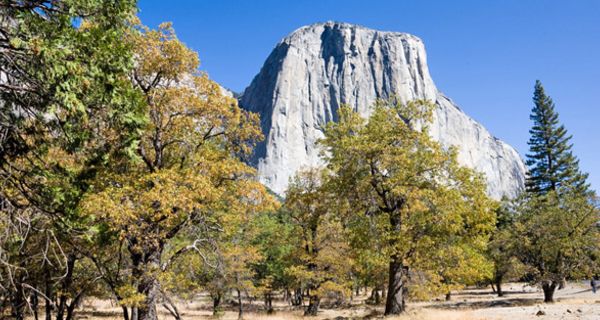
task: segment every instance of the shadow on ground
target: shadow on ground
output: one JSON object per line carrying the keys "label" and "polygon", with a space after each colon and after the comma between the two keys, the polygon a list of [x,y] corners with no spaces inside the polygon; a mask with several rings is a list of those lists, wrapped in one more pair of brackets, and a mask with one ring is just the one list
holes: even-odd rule
{"label": "shadow on ground", "polygon": [[541,303],[543,299],[537,298],[511,298],[507,299],[498,300],[482,301],[466,301],[446,302],[442,304],[433,305],[427,306],[424,308],[435,309],[451,310],[456,309],[479,309],[483,308],[506,307],[511,307],[530,306]]}
{"label": "shadow on ground", "polygon": [[[454,293],[452,295],[453,297],[470,296],[491,296],[496,297],[497,293],[490,290],[491,291],[469,291]],[[540,294],[538,293],[540,292],[520,290],[522,291],[503,291],[504,296],[520,294]]]}

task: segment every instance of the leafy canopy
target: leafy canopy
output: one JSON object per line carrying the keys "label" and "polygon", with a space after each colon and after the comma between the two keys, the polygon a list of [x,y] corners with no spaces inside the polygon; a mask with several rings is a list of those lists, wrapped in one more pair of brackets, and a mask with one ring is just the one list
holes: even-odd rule
{"label": "leafy canopy", "polygon": [[[377,230],[376,237],[382,251],[394,265],[396,271],[405,266],[425,274],[425,284],[432,284],[432,288],[440,288],[451,279],[462,284],[470,283],[486,274],[488,266],[481,257],[494,223],[494,202],[486,196],[484,177],[458,165],[455,148],[445,149],[429,137],[428,128],[434,106],[424,101],[414,101],[404,104],[395,99],[377,102],[368,120],[363,119],[359,114],[347,107],[339,109],[339,122],[328,124],[322,143],[337,197],[350,200],[349,218],[356,225],[368,223]],[[364,215],[375,217],[374,221],[364,220]],[[458,273],[462,270],[470,274]],[[363,234],[372,236],[371,232]]]}

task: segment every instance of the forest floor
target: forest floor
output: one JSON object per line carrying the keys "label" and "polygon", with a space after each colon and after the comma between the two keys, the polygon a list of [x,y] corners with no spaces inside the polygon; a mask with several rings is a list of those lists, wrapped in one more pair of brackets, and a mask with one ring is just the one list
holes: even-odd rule
{"label": "forest floor", "polygon": [[[426,302],[409,302],[407,312],[402,316],[385,318],[403,320],[498,320],[502,319],[517,320],[525,319],[556,320],[569,319],[596,320],[600,319],[600,292],[593,294],[588,282],[569,283],[566,288],[556,291],[554,304],[544,304],[542,290],[523,284],[507,284],[504,289],[506,293],[504,297],[497,297],[489,288],[477,289],[468,289],[453,293],[451,301],[446,301],[442,298]],[[331,319],[371,319],[382,318],[383,306],[364,305],[364,296],[355,300],[352,306],[334,309],[323,308],[314,320]],[[262,303],[257,301],[245,307],[244,319],[251,320],[266,319],[302,319],[302,309],[293,309],[283,302],[278,302],[275,306],[276,312],[272,315],[266,315],[262,309]],[[120,308],[106,301],[88,301],[79,313],[79,319],[100,320],[121,320]],[[204,297],[193,302],[177,304],[184,320],[212,319],[208,297]],[[238,319],[235,308],[227,308],[220,319]],[[174,319],[165,310],[161,309],[159,319],[169,320]]]}

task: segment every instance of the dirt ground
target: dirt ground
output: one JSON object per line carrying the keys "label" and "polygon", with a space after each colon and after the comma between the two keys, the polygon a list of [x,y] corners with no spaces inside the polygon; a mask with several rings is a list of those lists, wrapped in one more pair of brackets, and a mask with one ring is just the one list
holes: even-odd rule
{"label": "dirt ground", "polygon": [[[600,292],[593,294],[588,282],[570,283],[565,288],[556,292],[555,297],[556,302],[552,304],[542,304],[543,295],[540,289],[523,284],[510,284],[505,286],[506,295],[499,299],[489,288],[481,289],[469,289],[453,293],[452,301],[441,301],[417,302],[409,303],[408,310],[404,315],[397,317],[390,317],[385,319],[412,320],[492,320],[507,319],[511,320],[532,319],[557,320],[567,319],[600,320]],[[316,320],[327,319],[367,319],[382,318],[383,307],[368,306],[355,300],[355,306],[339,309],[322,309],[317,317],[311,318]],[[261,311],[262,304],[258,301],[244,307],[249,310],[245,313],[244,319],[252,320],[265,319],[302,319],[302,309],[293,310],[282,302],[276,304],[276,312],[272,315],[267,315]],[[120,309],[109,302],[103,301],[91,301],[86,303],[79,313],[79,319],[102,320],[121,319]],[[189,303],[180,303],[178,307],[184,320],[214,319],[211,315],[209,300],[205,297]],[[237,319],[237,312],[232,309],[227,309],[220,319]],[[169,320],[174,319],[163,309],[160,314],[160,319]]]}

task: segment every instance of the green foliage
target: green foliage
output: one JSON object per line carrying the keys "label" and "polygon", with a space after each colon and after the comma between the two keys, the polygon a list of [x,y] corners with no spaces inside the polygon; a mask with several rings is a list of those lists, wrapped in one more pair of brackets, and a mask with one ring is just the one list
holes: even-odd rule
{"label": "green foliage", "polygon": [[[494,224],[494,203],[486,196],[484,179],[472,171],[457,165],[455,149],[446,150],[430,138],[427,125],[431,119],[433,106],[427,102],[416,101],[403,104],[395,99],[377,102],[369,119],[365,120],[357,113],[346,107],[339,109],[339,122],[327,126],[322,144],[325,148],[324,153],[333,177],[333,189],[337,198],[348,199],[351,205],[350,217],[364,214],[381,217],[375,224],[382,252],[388,257],[390,264],[390,279],[395,279],[396,283],[388,283],[395,293],[392,298],[394,306],[386,305],[386,313],[397,313],[402,311],[403,279],[405,266],[422,274],[426,284],[434,288],[442,288],[444,283],[455,282],[469,283],[487,274],[489,266],[481,257]],[[475,268],[464,270],[470,274],[459,274],[468,264]]]}
{"label": "green foliage", "polygon": [[288,214],[282,208],[274,213],[263,213],[258,215],[252,222],[257,231],[252,241],[252,245],[256,247],[262,258],[253,266],[255,273],[255,286],[261,290],[265,294],[278,290],[284,289],[290,285],[291,281],[290,277],[286,274],[286,270],[290,267],[292,262],[291,257],[295,242],[293,231],[293,225]]}
{"label": "green foliage", "polygon": [[552,191],[561,192],[565,189],[574,189],[578,192],[589,192],[589,185],[586,181],[588,174],[580,172],[579,161],[573,154],[572,149],[571,138],[564,126],[559,123],[558,114],[555,110],[555,106],[551,98],[547,96],[539,79],[535,85],[534,98],[533,96],[534,106],[530,117],[533,122],[533,126],[530,130],[530,137],[529,141],[530,151],[527,155],[527,163],[529,171],[526,183],[528,192],[542,195]]}
{"label": "green foliage", "polygon": [[286,193],[285,212],[289,214],[290,221],[293,226],[292,235],[296,240],[293,255],[294,264],[288,268],[286,272],[293,280],[297,287],[308,288],[311,300],[308,313],[315,312],[318,307],[320,298],[330,295],[335,296],[340,299],[347,296],[351,287],[350,279],[353,262],[351,258],[350,249],[345,228],[341,219],[347,208],[343,206],[344,202],[338,200],[329,189],[328,178],[325,172],[317,169],[310,169],[300,172],[291,180]]}
{"label": "green foliage", "polygon": [[564,126],[560,125],[553,101],[546,95],[541,82],[537,81],[535,86],[534,101],[535,105],[532,110],[531,118],[534,124],[530,132],[530,152],[527,156],[529,171],[526,183],[527,192],[521,199],[517,209],[519,216],[515,225],[515,237],[522,241],[518,249],[518,257],[529,269],[534,281],[541,284],[544,290],[546,302],[551,302],[554,291],[558,284],[568,277],[581,277],[583,273],[596,263],[593,258],[597,256],[599,244],[597,223],[600,219],[597,204],[586,180],[588,175],[580,171],[579,162],[572,152],[572,144]]}
{"label": "green foliage", "polygon": [[[7,64],[6,75],[11,86],[2,87],[0,94],[3,103],[1,115],[3,120],[11,124],[7,140],[1,154],[3,161],[30,151],[43,152],[47,147],[57,145],[70,153],[79,152],[89,158],[97,158],[109,148],[126,149],[136,142],[136,129],[144,119],[140,113],[139,97],[129,81],[128,74],[133,66],[133,57],[130,45],[122,41],[135,8],[135,1],[97,1],[54,1],[34,2],[6,1],[2,10],[7,15],[2,27],[10,47],[0,57]],[[109,134],[100,134],[99,130],[109,130]],[[72,24],[73,20],[81,20],[79,25]]]}
{"label": "green foliage", "polygon": [[[130,44],[122,41],[135,8],[133,1],[85,1],[58,1],[30,2],[8,1],[2,7],[7,16],[2,27],[9,42],[19,45],[3,52],[0,58],[7,60],[6,78],[12,85],[0,88],[0,98],[3,102],[0,112],[0,124],[6,131],[0,152],[0,164],[8,188],[13,188],[23,197],[14,200],[50,213],[63,227],[59,230],[84,229],[89,225],[84,217],[79,216],[76,207],[100,168],[108,163],[109,159],[125,155],[136,145],[140,129],[145,119],[139,94],[128,78],[133,66],[133,55]],[[71,23],[75,19],[82,19],[79,25]]]}
{"label": "green foliage", "polygon": [[488,247],[487,254],[493,265],[493,274],[489,280],[494,284],[499,295],[502,295],[501,286],[504,281],[517,280],[526,273],[526,267],[516,256],[520,246],[520,239],[514,237],[514,231],[517,214],[517,208],[515,208],[515,201],[504,198],[496,211],[496,227],[491,237]]}
{"label": "green foliage", "polygon": [[380,215],[364,215],[356,214],[351,216],[346,221],[346,225],[348,229],[348,234],[352,255],[354,262],[352,273],[354,277],[354,285],[382,289],[387,281],[387,273],[389,258],[382,250],[386,245],[383,240],[379,235],[383,233],[386,223],[384,217]]}
{"label": "green foliage", "polygon": [[354,285],[381,289],[388,283],[386,314],[402,312],[406,295],[423,299],[492,278],[497,283],[527,273],[549,293],[565,278],[583,278],[600,273],[600,212],[598,200],[581,172],[568,135],[540,82],[536,82],[529,155],[528,193],[513,202],[504,201],[500,206],[485,195],[485,177],[458,165],[456,148],[445,148],[430,138],[428,128],[435,106],[425,100],[402,103],[396,99],[377,101],[368,120],[346,106],[338,109],[339,122],[327,124],[320,144],[327,167],[300,171],[290,183],[283,207],[255,178],[256,171],[244,162],[262,136],[257,115],[242,110],[234,99],[222,95],[220,87],[199,70],[199,56],[180,42],[168,22],[153,30],[140,24],[134,16],[136,1],[80,0],[52,0],[44,1],[3,1],[0,7],[0,61],[2,77],[0,91],[0,310],[10,309],[12,318],[23,319],[28,298],[45,295],[52,301],[57,319],[69,318],[85,296],[114,297],[123,310],[135,312],[140,320],[157,319],[156,304],[160,302],[176,316],[177,310],[170,298],[192,299],[200,291],[210,292],[216,315],[229,292],[237,292],[238,299],[262,297],[269,309],[274,296],[282,290],[309,295],[307,314],[315,314],[322,299],[342,303]]}
{"label": "green foliage", "polygon": [[[48,288],[47,296],[56,302],[55,311],[57,317],[72,316],[73,308],[85,295],[98,293],[98,278],[82,255],[88,251],[90,242],[85,232],[95,228],[88,217],[80,214],[78,209],[82,198],[99,171],[113,158],[120,158],[135,146],[145,119],[142,110],[141,96],[128,78],[133,66],[133,53],[129,44],[122,41],[135,11],[135,1],[51,1],[3,1],[1,5],[0,37],[2,74],[0,89],[0,176],[3,182],[0,188],[1,218],[6,225],[6,238],[1,240],[3,267],[0,275],[3,299],[12,295],[16,301],[28,299],[31,294],[44,292],[44,288]],[[13,316],[21,318],[25,304],[14,303]]]}
{"label": "green foliage", "polygon": [[518,204],[519,215],[515,224],[512,236],[520,242],[516,249],[519,257],[533,277],[533,283],[553,282],[557,283],[566,278],[584,278],[592,276],[597,268],[597,259],[600,248],[600,231],[597,224],[600,219],[600,211],[597,200],[574,192],[564,193],[559,195],[553,191],[543,196],[534,196],[524,197]]}
{"label": "green foliage", "polygon": [[253,272],[249,266],[261,258],[256,249],[250,245],[253,231],[247,227],[257,213],[275,206],[274,200],[254,178],[254,170],[240,160],[251,153],[254,142],[262,137],[256,115],[240,110],[235,100],[222,95],[219,86],[197,70],[199,62],[197,54],[183,45],[176,37],[170,24],[162,24],[157,31],[137,25],[126,35],[126,40],[135,48],[136,66],[133,72],[133,82],[144,95],[148,122],[141,133],[136,151],[137,157],[114,162],[95,182],[81,207],[82,212],[93,218],[95,223],[103,226],[104,234],[95,235],[100,239],[112,234],[114,240],[126,243],[119,251],[126,249],[131,277],[125,280],[146,298],[139,307],[140,317],[152,319],[156,313],[155,304],[166,291],[176,292],[178,288],[193,286],[196,276],[192,271],[183,276],[172,273],[173,264],[192,253],[198,253],[203,259],[196,262],[196,268],[219,268],[213,274],[225,287],[251,292]]}
{"label": "green foliage", "polygon": [[137,307],[141,306],[145,299],[145,296],[137,291],[137,288],[130,284],[127,284],[117,288],[115,292],[121,298],[119,302],[120,306],[133,307]]}

